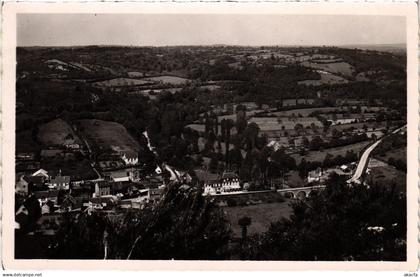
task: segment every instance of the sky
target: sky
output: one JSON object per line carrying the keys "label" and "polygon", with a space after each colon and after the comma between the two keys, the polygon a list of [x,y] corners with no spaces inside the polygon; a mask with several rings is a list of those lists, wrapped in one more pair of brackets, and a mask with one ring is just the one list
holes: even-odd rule
{"label": "sky", "polygon": [[398,44],[406,42],[405,17],[391,16],[349,15],[237,15],[205,14],[102,14],[19,14],[17,20],[17,46],[67,46],[100,45],[155,46],[178,45],[210,45],[217,44],[258,46],[265,45],[323,45],[386,44]]}

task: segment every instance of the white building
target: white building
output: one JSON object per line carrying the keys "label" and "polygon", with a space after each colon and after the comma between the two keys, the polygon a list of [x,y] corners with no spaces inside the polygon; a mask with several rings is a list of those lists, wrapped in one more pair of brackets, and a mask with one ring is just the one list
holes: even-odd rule
{"label": "white building", "polygon": [[307,179],[308,183],[314,182],[318,182],[320,181],[322,176],[323,176],[323,173],[321,168],[317,168],[316,170],[313,170],[308,173],[308,175]]}
{"label": "white building", "polygon": [[239,177],[234,173],[232,172],[224,172],[221,179],[214,181],[205,182],[203,195],[212,195],[226,193],[233,192],[241,190]]}

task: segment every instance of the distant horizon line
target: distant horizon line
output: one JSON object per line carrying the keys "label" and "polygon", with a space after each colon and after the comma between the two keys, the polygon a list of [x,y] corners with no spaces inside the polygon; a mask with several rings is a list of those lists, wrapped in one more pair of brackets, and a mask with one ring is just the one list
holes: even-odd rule
{"label": "distant horizon line", "polygon": [[281,44],[262,45],[253,45],[231,44],[222,43],[208,44],[184,44],[162,45],[141,45],[119,44],[97,44],[75,45],[18,45],[15,47],[30,48],[43,48],[64,47],[62,48],[69,47],[132,47],[130,48],[141,47],[157,48],[160,47],[225,47],[223,46],[232,47],[289,47],[347,47],[368,46],[399,47],[403,46],[406,47],[407,43],[405,42],[398,42],[394,43],[385,43],[359,44],[355,43],[343,44],[287,44],[279,45]]}

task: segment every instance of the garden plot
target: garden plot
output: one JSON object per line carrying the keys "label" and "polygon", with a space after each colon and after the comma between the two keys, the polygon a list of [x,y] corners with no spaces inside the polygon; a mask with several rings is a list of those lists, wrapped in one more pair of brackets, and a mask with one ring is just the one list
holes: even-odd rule
{"label": "garden plot", "polygon": [[292,156],[295,160],[298,165],[304,157],[306,161],[316,162],[314,161],[323,162],[324,160],[326,155],[329,154],[336,156],[338,155],[345,156],[347,151],[353,150],[356,154],[357,153],[369,144],[372,142],[370,141],[365,141],[353,144],[339,147],[325,149],[321,151],[310,151],[308,152],[303,156],[299,154],[293,154]]}
{"label": "garden plot", "polygon": [[115,149],[117,148],[122,151],[132,151],[136,152],[139,151],[140,147],[138,143],[128,132],[123,125],[115,122],[98,120],[94,119],[86,119],[78,121],[79,128],[85,135],[87,139],[88,139],[92,146],[96,146],[100,149]]}
{"label": "garden plot", "polygon": [[72,144],[81,144],[81,141],[73,131],[71,127],[68,123],[61,119],[56,119],[45,124],[40,125],[38,133],[38,139],[42,144],[52,146],[54,145],[59,146],[63,145],[67,143]]}

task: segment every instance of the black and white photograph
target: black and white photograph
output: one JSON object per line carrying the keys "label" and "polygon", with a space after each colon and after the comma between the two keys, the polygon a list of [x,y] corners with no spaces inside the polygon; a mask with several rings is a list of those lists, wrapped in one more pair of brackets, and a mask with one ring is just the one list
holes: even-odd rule
{"label": "black and white photograph", "polygon": [[407,185],[417,186],[416,181],[407,183],[407,101],[407,18],[401,15],[351,14],[306,14],[144,13],[134,10],[130,13],[22,13],[16,15],[16,36],[14,174],[14,215],[13,259],[50,260],[301,261],[364,261],[407,262]]}

